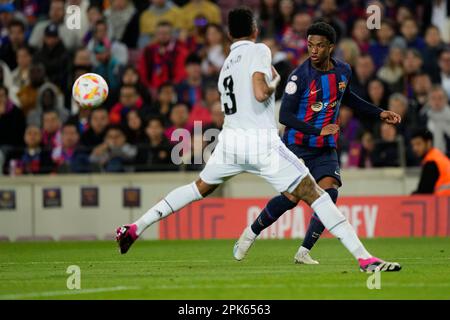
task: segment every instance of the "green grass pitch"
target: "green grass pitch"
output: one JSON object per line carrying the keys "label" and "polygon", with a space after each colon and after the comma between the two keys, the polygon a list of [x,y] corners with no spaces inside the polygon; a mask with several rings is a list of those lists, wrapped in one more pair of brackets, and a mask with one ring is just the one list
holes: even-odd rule
{"label": "green grass pitch", "polygon": [[[244,261],[238,262],[232,259],[233,240],[166,241],[141,241],[135,244],[127,255],[119,255],[115,242],[0,243],[0,299],[450,299],[450,238],[405,238],[401,239],[372,239],[363,241],[372,253],[384,259],[401,262],[403,269],[400,273],[381,273],[381,289],[368,290],[366,283],[369,275],[359,272],[355,261],[336,239],[321,239],[313,251],[313,257],[321,261],[319,266],[294,265],[293,258],[300,240],[258,240]],[[66,280],[70,275],[65,272],[70,265],[79,265],[81,272],[81,290],[67,290]]]}

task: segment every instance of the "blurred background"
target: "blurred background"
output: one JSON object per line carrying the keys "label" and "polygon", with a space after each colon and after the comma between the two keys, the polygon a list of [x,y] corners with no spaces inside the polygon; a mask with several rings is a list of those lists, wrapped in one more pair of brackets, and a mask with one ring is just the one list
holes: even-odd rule
{"label": "blurred background", "polygon": [[[355,92],[370,102],[400,114],[404,121],[398,126],[367,121],[345,105],[341,106],[339,152],[344,182],[341,194],[345,196],[366,195],[406,196],[417,188],[421,162],[412,152],[410,137],[415,128],[428,128],[434,135],[435,147],[450,156],[450,0],[387,0],[383,1],[335,0],[220,0],[216,1],[120,0],[0,0],[0,169],[0,234],[6,239],[45,236],[53,233],[52,238],[85,234],[95,238],[109,236],[112,227],[132,220],[174,186],[193,180],[204,164],[191,164],[192,152],[182,154],[185,164],[174,165],[170,155],[176,142],[170,139],[174,129],[184,128],[193,134],[186,139],[200,142],[200,149],[207,146],[200,136],[207,129],[221,129],[223,121],[216,81],[230,45],[226,28],[226,17],[230,9],[242,4],[252,8],[258,20],[260,31],[259,39],[271,48],[275,67],[283,77],[276,95],[278,107],[289,73],[307,58],[306,29],[318,18],[330,23],[337,31],[338,41],[334,55],[350,64],[353,70],[351,85]],[[104,106],[93,110],[79,109],[71,97],[73,80],[85,72],[94,72],[103,76],[109,84],[110,94]],[[265,182],[255,177],[244,176],[234,179],[214,193],[217,198],[269,197],[275,193]],[[379,6],[381,14],[380,29],[368,30],[366,8],[373,4]],[[72,4],[81,8],[81,29],[70,30],[64,20],[72,19],[65,11]],[[202,121],[202,130],[193,133],[194,121]],[[104,216],[110,217],[111,225],[99,226]],[[158,225],[147,236],[158,238]],[[83,186],[94,188],[86,191]]]}

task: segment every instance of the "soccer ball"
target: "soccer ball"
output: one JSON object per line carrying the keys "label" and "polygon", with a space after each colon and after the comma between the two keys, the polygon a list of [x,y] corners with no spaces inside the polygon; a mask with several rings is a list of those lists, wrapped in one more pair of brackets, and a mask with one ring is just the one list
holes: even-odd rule
{"label": "soccer ball", "polygon": [[105,101],[107,97],[109,92],[109,88],[107,83],[100,75],[93,73],[87,73],[80,76],[75,82],[72,89],[72,94],[75,101],[83,108],[94,108],[99,106]]}

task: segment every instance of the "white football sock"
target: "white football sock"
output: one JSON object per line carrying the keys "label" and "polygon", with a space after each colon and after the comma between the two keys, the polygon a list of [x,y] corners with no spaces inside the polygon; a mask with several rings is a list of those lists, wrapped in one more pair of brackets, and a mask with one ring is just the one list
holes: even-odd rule
{"label": "white football sock", "polygon": [[328,194],[324,192],[311,206],[319,217],[321,221],[331,234],[340,240],[352,255],[357,259],[367,259],[372,257],[362,244],[353,228],[346,219],[333,202]]}
{"label": "white football sock", "polygon": [[198,189],[195,182],[191,183],[191,184],[179,187],[170,192],[166,197],[151,208],[142,216],[135,223],[137,226],[137,234],[140,235],[147,228],[154,223],[162,219],[179,210],[187,205],[192,202],[199,200],[203,198]]}

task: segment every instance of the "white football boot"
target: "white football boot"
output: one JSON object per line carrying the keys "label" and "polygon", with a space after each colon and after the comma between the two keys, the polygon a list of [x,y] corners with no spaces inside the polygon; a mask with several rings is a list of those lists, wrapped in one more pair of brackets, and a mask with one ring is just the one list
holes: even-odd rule
{"label": "white football boot", "polygon": [[301,246],[297,252],[294,258],[294,262],[297,264],[302,264],[315,265],[320,263],[312,258],[309,253],[309,251],[308,249]]}
{"label": "white football boot", "polygon": [[248,228],[245,228],[238,241],[235,243],[233,251],[233,255],[236,260],[241,261],[246,255],[248,251],[253,244],[256,239],[257,235],[253,232],[250,226],[246,227]]}

